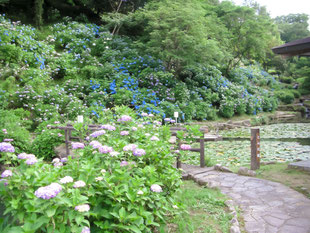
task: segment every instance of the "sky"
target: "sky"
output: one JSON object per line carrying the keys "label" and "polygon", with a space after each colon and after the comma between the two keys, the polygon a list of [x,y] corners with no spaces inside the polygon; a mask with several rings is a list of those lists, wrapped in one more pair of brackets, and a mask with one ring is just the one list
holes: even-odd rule
{"label": "sky", "polygon": [[[258,4],[262,6],[266,6],[267,10],[272,18],[274,18],[278,16],[291,14],[304,13],[309,15],[310,18],[310,0],[255,0]],[[231,0],[234,2],[238,5],[243,5],[241,4],[245,1],[241,0]]]}

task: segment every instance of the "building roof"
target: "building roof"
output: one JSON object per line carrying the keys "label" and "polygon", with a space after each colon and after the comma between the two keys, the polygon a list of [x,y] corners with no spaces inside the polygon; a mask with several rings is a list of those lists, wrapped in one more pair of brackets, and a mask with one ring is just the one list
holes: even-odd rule
{"label": "building roof", "polygon": [[287,56],[297,56],[295,55],[304,56],[310,56],[310,37],[306,37],[308,38],[305,38],[289,42],[280,46],[272,48],[272,51],[276,54]]}

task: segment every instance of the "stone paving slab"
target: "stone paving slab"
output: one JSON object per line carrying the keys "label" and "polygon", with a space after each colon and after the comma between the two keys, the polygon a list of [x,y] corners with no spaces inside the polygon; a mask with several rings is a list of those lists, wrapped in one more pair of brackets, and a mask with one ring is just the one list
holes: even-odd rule
{"label": "stone paving slab", "polygon": [[307,171],[310,171],[310,160],[305,160],[307,161],[302,161],[291,163],[287,166],[290,168],[296,168]]}
{"label": "stone paving slab", "polygon": [[193,166],[184,166],[182,163],[182,169],[186,172],[188,168],[189,173],[193,173],[189,177],[200,184],[206,184],[212,187],[217,187],[225,194],[231,198],[241,209],[245,224],[245,230],[250,233],[310,233],[310,200],[303,195],[292,189],[279,183],[252,177],[241,176],[233,173],[225,173],[217,171],[213,169],[205,169],[204,174],[202,169],[198,167],[199,171],[198,173],[193,172]]}

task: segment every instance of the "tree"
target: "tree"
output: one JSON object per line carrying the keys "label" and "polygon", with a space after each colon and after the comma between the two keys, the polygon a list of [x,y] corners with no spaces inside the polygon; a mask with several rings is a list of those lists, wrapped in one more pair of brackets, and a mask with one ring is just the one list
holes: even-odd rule
{"label": "tree", "polygon": [[244,59],[262,62],[266,59],[266,54],[272,50],[269,49],[279,43],[279,35],[276,27],[269,16],[264,9],[260,9],[257,4],[253,5],[253,8],[246,6],[236,6],[231,2],[225,1],[218,5],[216,11],[218,16],[225,25],[228,31],[230,40],[230,52],[232,56],[228,63],[226,71],[228,71],[237,65]]}
{"label": "tree", "polygon": [[215,37],[215,30],[218,30],[213,15],[206,15],[206,11],[202,6],[201,1],[179,0],[166,0],[147,4],[145,8],[140,10],[135,14],[136,24],[144,24],[145,26],[142,35],[139,39],[140,43],[146,51],[164,61],[165,65],[168,70],[173,71],[178,75],[183,67],[199,63],[206,63],[215,65],[224,58],[224,53]]}
{"label": "tree", "polygon": [[287,43],[288,42],[304,38],[310,36],[310,33],[308,29],[308,24],[309,16],[306,14],[288,14],[290,15],[276,17],[275,19],[275,23],[277,24],[280,31],[281,39]]}

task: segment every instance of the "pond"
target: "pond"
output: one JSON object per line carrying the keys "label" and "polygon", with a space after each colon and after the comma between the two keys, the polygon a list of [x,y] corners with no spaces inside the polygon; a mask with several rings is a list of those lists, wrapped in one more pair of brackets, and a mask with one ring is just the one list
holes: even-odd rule
{"label": "pond", "polygon": [[[267,162],[271,161],[280,162],[287,162],[310,159],[310,123],[287,123],[285,124],[279,124],[260,126],[254,128],[260,128],[261,142],[261,162]],[[238,166],[248,164],[250,163],[250,156],[251,152],[250,141],[250,128],[243,128],[241,129],[237,129],[221,131],[218,134],[224,137],[240,137],[241,141],[231,140],[225,140],[217,142],[207,142],[205,145],[205,156],[214,163],[219,163],[226,166]],[[183,158],[183,162],[192,164],[199,165],[199,154],[195,153],[187,153]]]}

